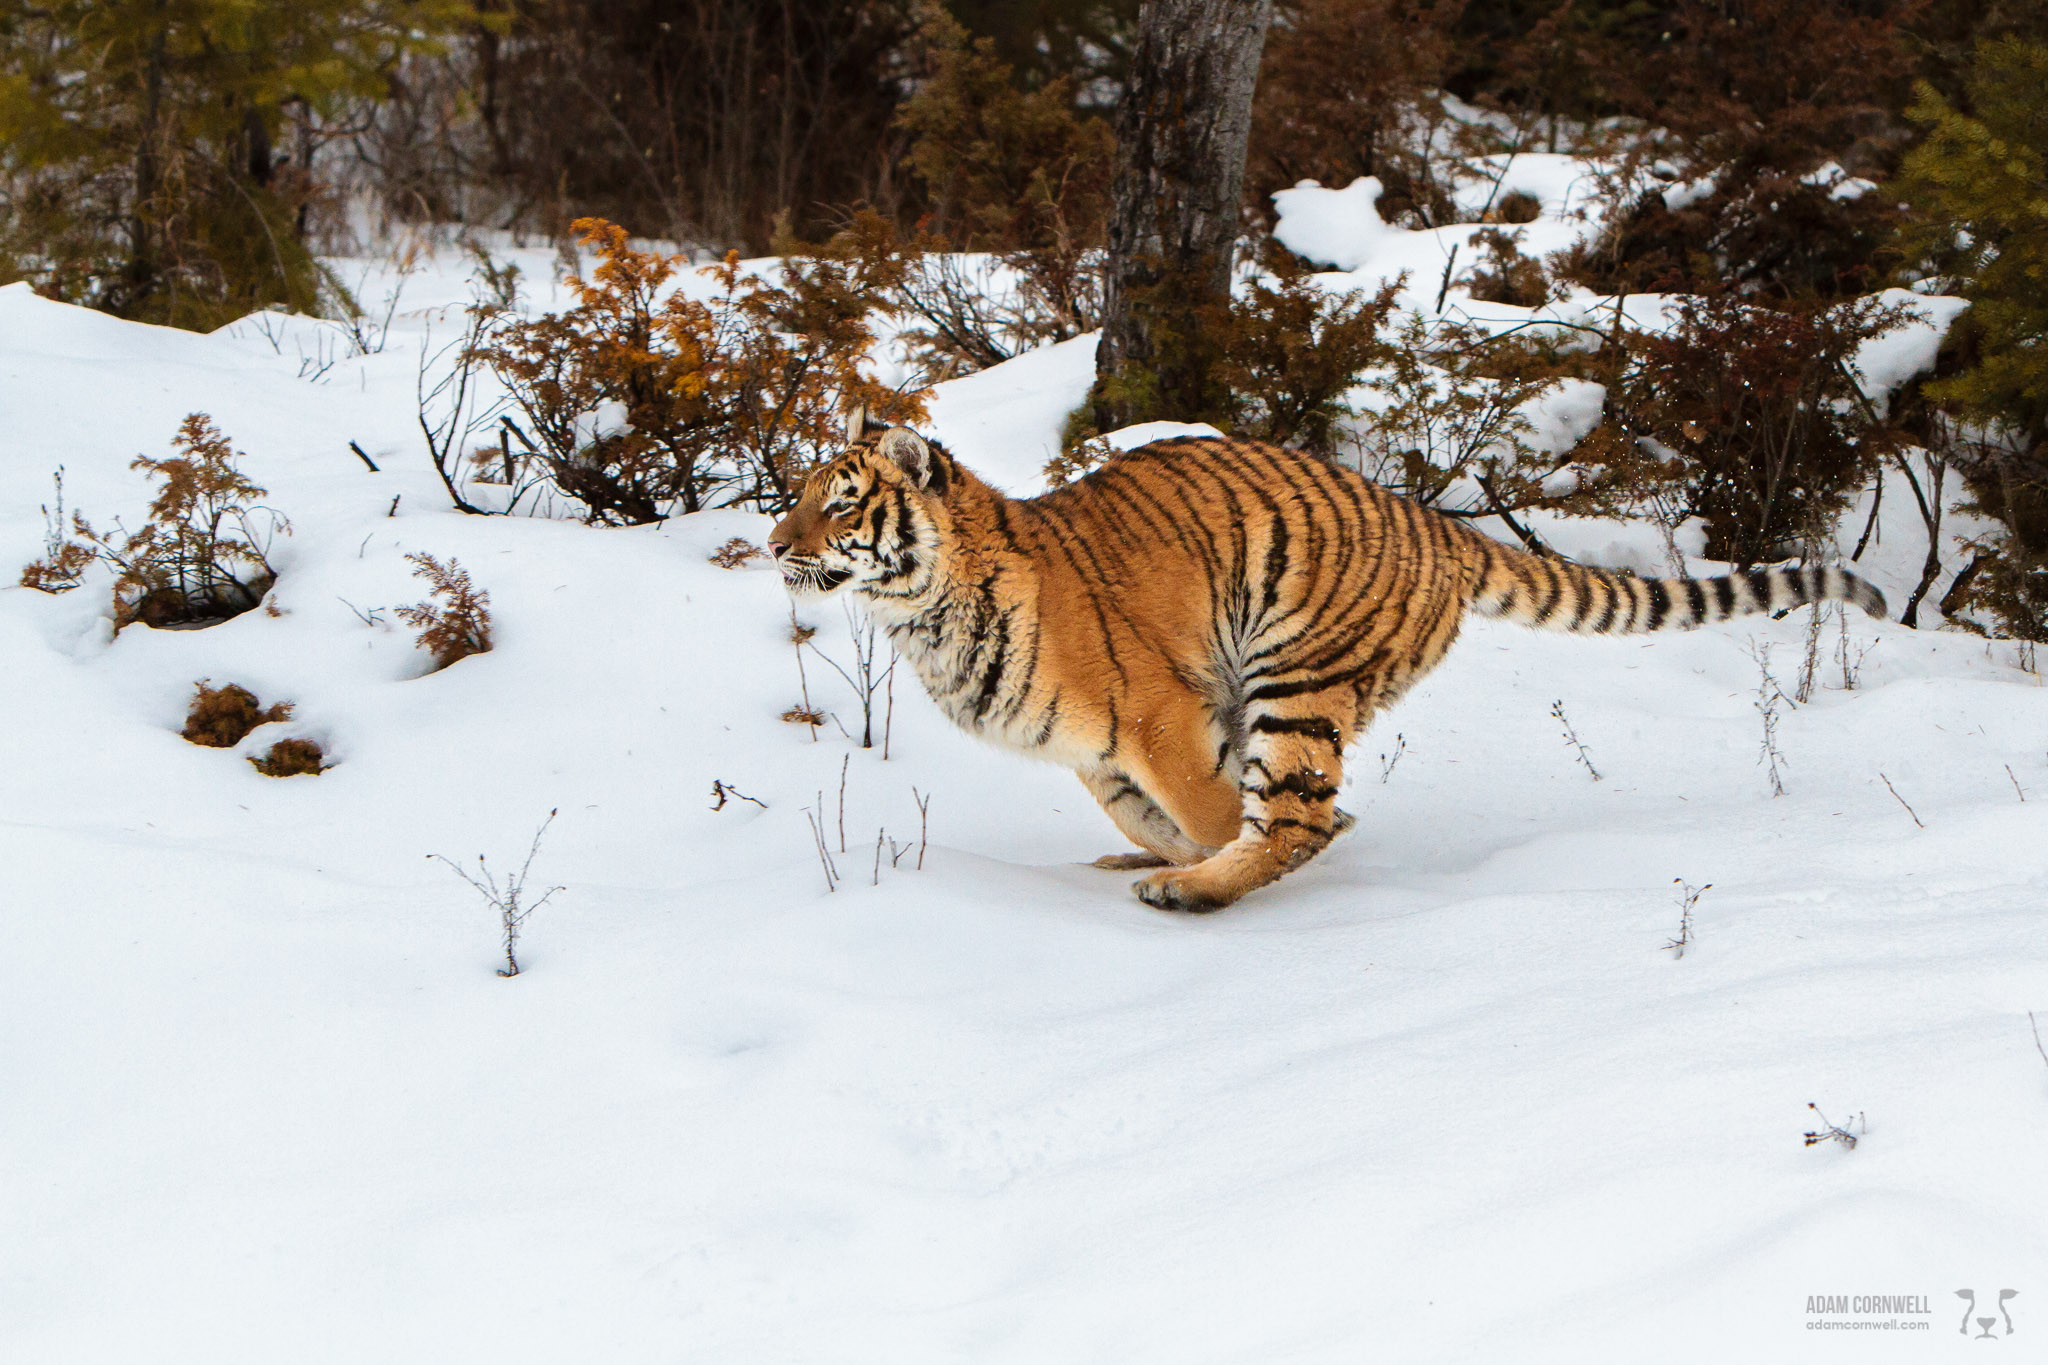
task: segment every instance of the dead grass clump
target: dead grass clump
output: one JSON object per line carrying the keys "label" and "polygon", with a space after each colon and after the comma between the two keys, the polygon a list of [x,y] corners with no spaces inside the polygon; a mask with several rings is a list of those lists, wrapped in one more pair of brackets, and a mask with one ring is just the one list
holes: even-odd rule
{"label": "dead grass clump", "polygon": [[279,778],[297,775],[317,775],[332,765],[324,762],[324,753],[318,742],[301,738],[287,738],[275,742],[261,758],[251,757],[247,759],[257,771],[267,776]]}
{"label": "dead grass clump", "polygon": [[437,671],[463,658],[489,651],[492,646],[488,592],[475,587],[466,571],[452,558],[445,564],[432,555],[421,553],[406,557],[416,566],[414,576],[428,579],[436,599],[397,609],[397,613],[406,623],[422,631],[416,645],[432,654]]}
{"label": "dead grass clump", "polygon": [[766,558],[765,552],[759,547],[741,537],[732,537],[709,556],[711,563],[728,570],[736,569],[753,560]]}
{"label": "dead grass clump", "polygon": [[283,702],[264,709],[254,694],[235,683],[215,688],[199,682],[181,734],[188,741],[205,747],[232,748],[260,725],[288,719],[294,710],[292,704]]}

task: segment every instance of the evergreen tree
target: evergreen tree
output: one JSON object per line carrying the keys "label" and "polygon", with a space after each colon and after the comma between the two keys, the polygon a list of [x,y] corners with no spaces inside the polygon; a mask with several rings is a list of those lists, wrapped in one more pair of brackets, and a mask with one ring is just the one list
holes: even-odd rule
{"label": "evergreen tree", "polygon": [[[344,98],[377,94],[396,57],[476,18],[468,0],[0,0],[0,281],[28,278],[48,295],[151,321],[206,329],[270,302],[312,312],[318,305],[320,275],[302,239],[301,210],[315,189],[305,166],[313,127]],[[296,157],[277,150],[289,121],[301,131]]]}
{"label": "evergreen tree", "polygon": [[1929,395],[1985,426],[1984,439],[1970,445],[1965,469],[1981,509],[2002,522],[2003,530],[1989,542],[1973,597],[2024,639],[2048,640],[2048,44],[2008,36],[1979,44],[1967,84],[1966,111],[1923,84],[1910,115],[1929,127],[1925,141],[1907,158],[1902,184],[1918,212],[1906,246],[1919,260],[1933,263],[1973,305],[1960,326],[1964,363],[1958,372],[1926,386]]}

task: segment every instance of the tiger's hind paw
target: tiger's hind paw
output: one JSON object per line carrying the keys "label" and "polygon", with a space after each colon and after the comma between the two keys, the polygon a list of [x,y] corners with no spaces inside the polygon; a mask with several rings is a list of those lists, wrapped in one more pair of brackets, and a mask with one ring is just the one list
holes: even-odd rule
{"label": "tiger's hind paw", "polygon": [[1223,908],[1235,898],[1221,895],[1203,884],[1205,880],[1188,871],[1170,871],[1157,873],[1133,883],[1132,889],[1141,901],[1156,908],[1189,913],[1207,913]]}
{"label": "tiger's hind paw", "polygon": [[1136,870],[1171,866],[1169,860],[1151,852],[1128,852],[1106,855],[1093,861],[1092,866],[1106,870],[1119,871]]}

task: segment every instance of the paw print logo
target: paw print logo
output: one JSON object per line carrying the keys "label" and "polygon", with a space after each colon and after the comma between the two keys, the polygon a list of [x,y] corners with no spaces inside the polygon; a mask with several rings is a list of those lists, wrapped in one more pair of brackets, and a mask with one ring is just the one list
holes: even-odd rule
{"label": "paw print logo", "polygon": [[[1997,1296],[1998,1315],[1975,1316],[1974,1321],[1981,1330],[1971,1339],[1998,1340],[1992,1329],[2002,1317],[2004,1322],[2004,1335],[2011,1336],[2014,1330],[2012,1319],[2007,1304],[2020,1292],[2013,1289],[2000,1289]],[[1969,1336],[1973,1315],[1977,1313],[1977,1296],[1973,1289],[1958,1289],[1954,1294],[1965,1301],[1965,1309],[1959,1332]]]}

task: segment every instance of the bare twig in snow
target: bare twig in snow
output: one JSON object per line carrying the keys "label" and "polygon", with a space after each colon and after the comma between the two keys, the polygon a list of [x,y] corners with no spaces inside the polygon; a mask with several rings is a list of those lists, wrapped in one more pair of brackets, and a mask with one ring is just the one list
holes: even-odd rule
{"label": "bare twig in snow", "polygon": [[1602,777],[1593,764],[1586,746],[1581,742],[1565,712],[1561,699],[1554,703],[1550,713],[1562,725],[1565,742],[1576,750],[1577,758],[1583,763],[1593,780],[1600,781]]}
{"label": "bare twig in snow", "polygon": [[714,811],[722,810],[728,803],[728,798],[733,798],[751,803],[764,810],[768,809],[766,803],[747,795],[728,783],[715,779],[712,788],[712,794],[716,803],[710,809]]}
{"label": "bare twig in snow", "polygon": [[[1816,1104],[1809,1103],[1809,1108],[1818,1116],[1823,1126],[1820,1130],[1805,1132],[1805,1145],[1809,1147],[1828,1141],[1835,1141],[1848,1150],[1854,1150],[1859,1140],[1859,1134],[1844,1126],[1835,1124],[1819,1111]],[[1857,1128],[1868,1132],[1863,1113],[1859,1112],[1850,1122]]]}
{"label": "bare twig in snow", "polygon": [[818,794],[818,809],[805,808],[804,812],[814,835],[814,845],[819,857],[826,880],[828,893],[836,891],[837,873],[828,850],[819,814],[822,810],[822,790]]}
{"label": "bare twig in snow", "polygon": [[929,794],[920,795],[915,787],[912,787],[913,797],[920,814],[920,836],[918,846],[918,858],[916,866],[918,870],[922,869],[927,843],[928,819],[928,809],[931,798]]}
{"label": "bare twig in snow", "polygon": [[1392,774],[1405,752],[1405,735],[1397,732],[1396,743],[1391,753],[1383,753],[1379,755],[1382,766],[1382,779],[1383,785],[1389,782]]}
{"label": "bare twig in snow", "polygon": [[1761,718],[1763,735],[1758,762],[1766,765],[1774,799],[1786,794],[1780,770],[1784,759],[1777,742],[1778,702],[1786,700],[1769,668],[1771,644],[1752,637],[1749,643],[1749,651],[1759,668],[1759,686],[1754,704]]}
{"label": "bare twig in snow", "polygon": [[502,977],[517,976],[521,971],[516,959],[516,946],[526,919],[565,887],[554,886],[535,900],[528,902],[526,884],[530,869],[545,834],[558,812],[552,809],[537,830],[525,859],[517,873],[500,882],[489,870],[484,855],[478,855],[479,870],[475,875],[443,855],[432,854],[427,857],[443,862],[477,890],[499,914],[506,965],[497,972]]}
{"label": "bare twig in snow", "polygon": [[1916,826],[1924,830],[1926,827],[1917,815],[1884,774],[1880,771],[1879,775],[1891,793],[1913,820]]}
{"label": "bare twig in snow", "polygon": [[1681,921],[1678,936],[1666,942],[1665,948],[1673,952],[1675,958],[1682,958],[1694,939],[1692,928],[1692,915],[1698,899],[1705,890],[1711,889],[1711,883],[1695,887],[1681,879],[1674,879],[1674,885],[1680,886]]}

